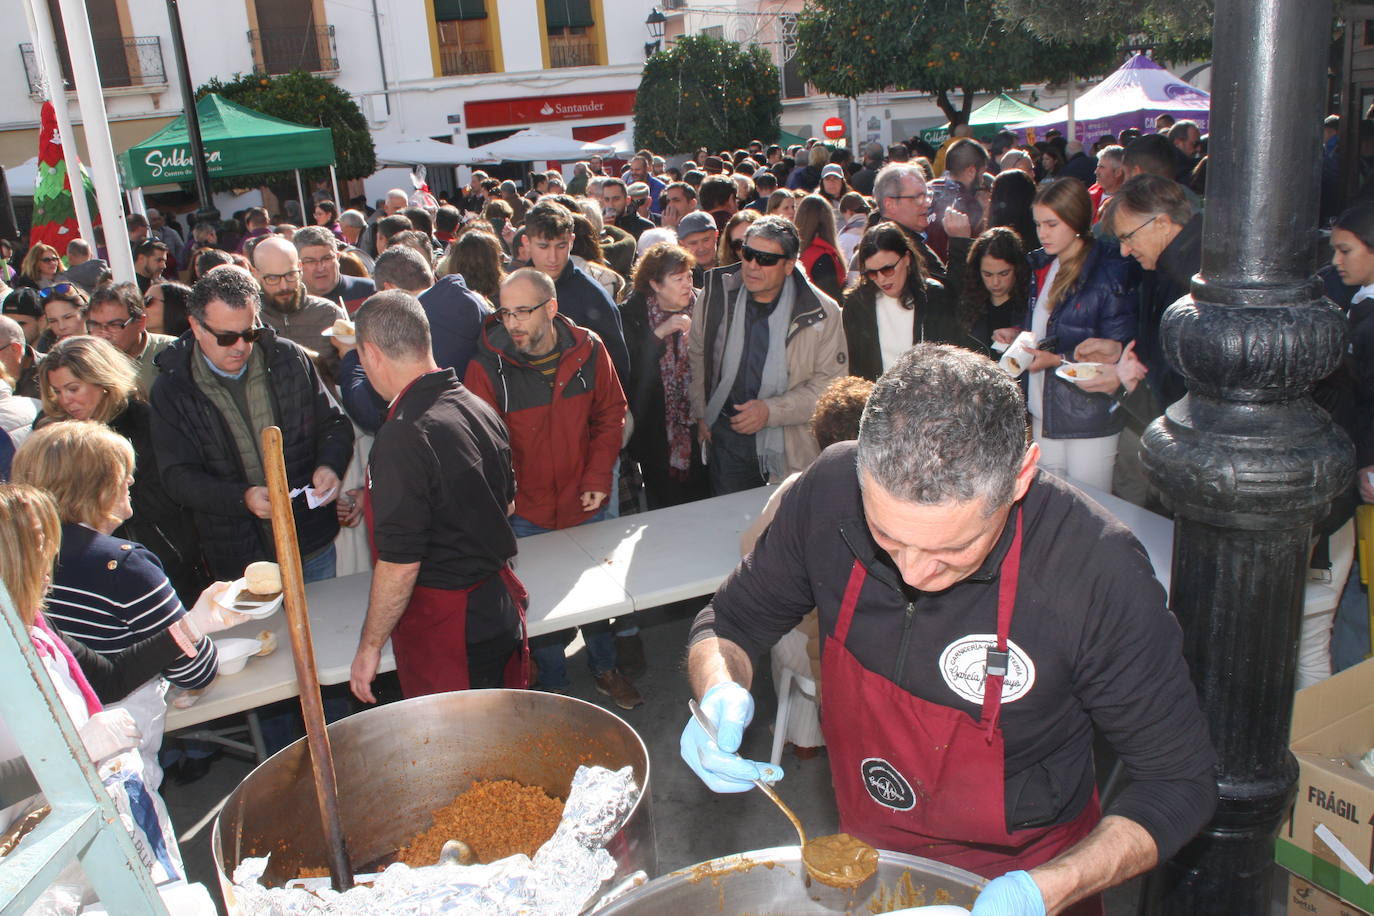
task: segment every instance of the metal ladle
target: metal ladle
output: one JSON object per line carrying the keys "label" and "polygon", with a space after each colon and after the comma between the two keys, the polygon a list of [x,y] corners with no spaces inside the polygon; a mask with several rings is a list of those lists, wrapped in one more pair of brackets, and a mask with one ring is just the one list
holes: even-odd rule
{"label": "metal ladle", "polygon": [[[753,779],[753,783],[773,801],[787,817],[797,832],[802,850],[802,858],[809,876],[827,886],[845,889],[856,888],[876,873],[878,861],[877,850],[847,834],[828,835],[808,842],[805,830],[797,816],[768,783],[761,779]],[[814,861],[819,848],[842,846],[846,852],[852,852],[853,863],[846,863],[839,871],[824,867]],[[688,703],[693,717],[712,741],[716,741],[716,728],[692,698]]]}

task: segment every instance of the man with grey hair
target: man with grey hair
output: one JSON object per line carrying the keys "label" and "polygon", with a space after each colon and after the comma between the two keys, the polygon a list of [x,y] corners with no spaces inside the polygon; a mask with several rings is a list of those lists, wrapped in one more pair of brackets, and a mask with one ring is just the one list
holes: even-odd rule
{"label": "man with grey hair", "polygon": [[885,221],[892,221],[900,227],[923,258],[928,274],[943,283],[947,280],[945,263],[927,244],[925,235],[930,222],[932,197],[927,187],[924,174],[919,166],[908,164],[889,164],[878,173],[874,183],[874,193],[877,209],[870,221],[870,226]]}
{"label": "man with grey hair", "polygon": [[[426,258],[407,245],[393,245],[378,258],[374,279],[381,290],[401,290],[418,299],[427,318],[433,357],[439,369],[452,369],[461,379],[479,344],[482,323],[490,313],[480,298],[467,288],[461,275],[453,274],[436,281]],[[365,431],[375,432],[383,423],[387,404],[369,382],[355,347],[334,337],[333,342],[341,357],[339,377],[340,399],[351,418]]]}
{"label": "man with grey hair", "polygon": [[[754,709],[750,689],[755,659],[816,607],[822,634],[822,719],[842,829],[873,846],[930,857],[989,877],[974,912],[1010,916],[1102,912],[1096,895],[1174,855],[1206,823],[1215,807],[1214,753],[1182,653],[1181,633],[1142,547],[1126,528],[1068,484],[1037,469],[1039,447],[1028,442],[1021,388],[992,362],[968,350],[921,343],[903,355],[874,386],[857,441],[835,444],[784,494],[770,528],[695,620],[688,658],[690,684],[717,736],[689,720],[680,740],[681,756],[714,792],[740,792],[778,770],[736,755]],[[1102,816],[1094,790],[1093,727],[1100,730],[1133,777]]]}
{"label": "man with grey hair", "polygon": [[691,374],[689,398],[704,453],[709,451],[708,468],[713,496],[773,483],[808,466],[819,451],[808,424],[818,399],[833,379],[847,373],[847,351],[838,305],[795,268],[800,246],[794,225],[781,217],[763,217],[753,222],[745,236],[740,263],[707,271],[688,341]]}
{"label": "man with grey hair", "polygon": [[[508,432],[495,410],[463,386],[452,369],[439,368],[432,353],[429,323],[421,303],[406,290],[387,289],[370,297],[357,314],[358,352],[366,372],[390,407],[369,456],[367,497],[369,525],[377,558],[371,581],[368,610],[350,673],[350,688],[359,701],[376,702],[371,689],[385,644],[390,639],[403,694],[408,697],[472,688],[526,687],[523,677],[507,680],[508,663],[521,647],[526,592],[509,567],[517,546],[507,515],[516,495]],[[397,261],[396,249],[389,249],[378,262]]]}
{"label": "man with grey hair", "polygon": [[1098,153],[1095,174],[1096,182],[1089,187],[1089,194],[1094,206],[1094,224],[1098,223],[1102,217],[1104,207],[1125,181],[1124,148],[1114,144],[1103,148]]}
{"label": "man with grey hair", "polygon": [[355,277],[342,274],[339,266],[338,241],[330,230],[321,226],[309,226],[296,231],[291,240],[297,251],[306,289],[311,294],[342,305],[349,314],[355,312],[366,298],[377,290],[372,279],[364,277]]}

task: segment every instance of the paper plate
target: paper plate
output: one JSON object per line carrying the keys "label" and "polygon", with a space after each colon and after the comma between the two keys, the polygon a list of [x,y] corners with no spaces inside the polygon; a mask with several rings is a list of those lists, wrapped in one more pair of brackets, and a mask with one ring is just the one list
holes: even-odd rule
{"label": "paper plate", "polygon": [[331,326],[325,329],[320,333],[325,337],[337,337],[338,340],[346,344],[353,345],[356,343],[356,334],[351,335],[337,334]]}
{"label": "paper plate", "polygon": [[271,616],[282,606],[283,594],[279,594],[274,598],[265,602],[251,601],[239,602],[239,595],[246,590],[246,579],[241,577],[231,584],[230,588],[223,593],[217,601],[222,606],[243,614],[253,619],[263,619]]}
{"label": "paper plate", "polygon": [[238,638],[225,638],[214,640],[218,656],[220,675],[228,675],[237,673],[245,667],[247,660],[261,650],[261,644],[258,639]]}
{"label": "paper plate", "polygon": [[1069,382],[1076,383],[1081,380],[1088,380],[1083,376],[1076,373],[1081,370],[1090,367],[1097,370],[1090,377],[1095,377],[1105,371],[1104,364],[1091,362],[1081,363],[1064,363],[1056,368],[1055,375]]}

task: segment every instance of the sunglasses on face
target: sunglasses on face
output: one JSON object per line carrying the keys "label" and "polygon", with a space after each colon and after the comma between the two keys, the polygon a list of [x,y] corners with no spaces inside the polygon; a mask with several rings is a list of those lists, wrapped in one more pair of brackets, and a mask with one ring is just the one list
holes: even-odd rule
{"label": "sunglasses on face", "polygon": [[872,280],[880,277],[884,279],[892,277],[895,271],[902,262],[901,258],[892,263],[881,267],[863,270],[863,276],[868,279]]}
{"label": "sunglasses on face", "polygon": [[52,256],[48,256],[38,259],[44,263],[60,263],[60,257]]}
{"label": "sunglasses on face", "polygon": [[212,336],[217,344],[222,347],[228,347],[232,346],[242,339],[244,343],[252,344],[259,340],[266,328],[259,326],[255,326],[241,331],[221,332],[216,331],[201,322],[202,329],[208,334]]}
{"label": "sunglasses on face", "polygon": [[738,254],[744,243],[743,237],[735,239],[730,239],[728,244],[730,248],[734,253]]}
{"label": "sunglasses on face", "polygon": [[762,267],[773,267],[786,258],[785,254],[759,251],[745,244],[741,250],[741,256],[744,261],[757,264]]}

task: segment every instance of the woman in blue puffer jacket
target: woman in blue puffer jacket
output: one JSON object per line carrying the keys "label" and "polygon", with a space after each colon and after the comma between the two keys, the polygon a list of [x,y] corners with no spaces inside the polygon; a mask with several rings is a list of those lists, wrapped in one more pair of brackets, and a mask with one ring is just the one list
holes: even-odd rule
{"label": "woman in blue puffer jacket", "polygon": [[[1032,417],[1034,438],[1042,450],[1041,466],[1052,472],[1110,492],[1122,418],[1107,395],[1089,393],[1054,372],[1072,357],[1076,347],[1089,337],[1125,343],[1135,338],[1138,317],[1137,270],[1134,260],[1122,258],[1115,247],[1095,240],[1091,234],[1092,206],[1086,187],[1075,178],[1064,178],[1043,187],[1034,198],[1032,210],[1042,248],[1028,255],[1032,271],[1031,310],[1027,322],[1037,341],[1052,339],[1052,346],[1036,353],[1025,382],[1028,410]],[[996,331],[995,338],[1008,341],[1022,328]]]}

